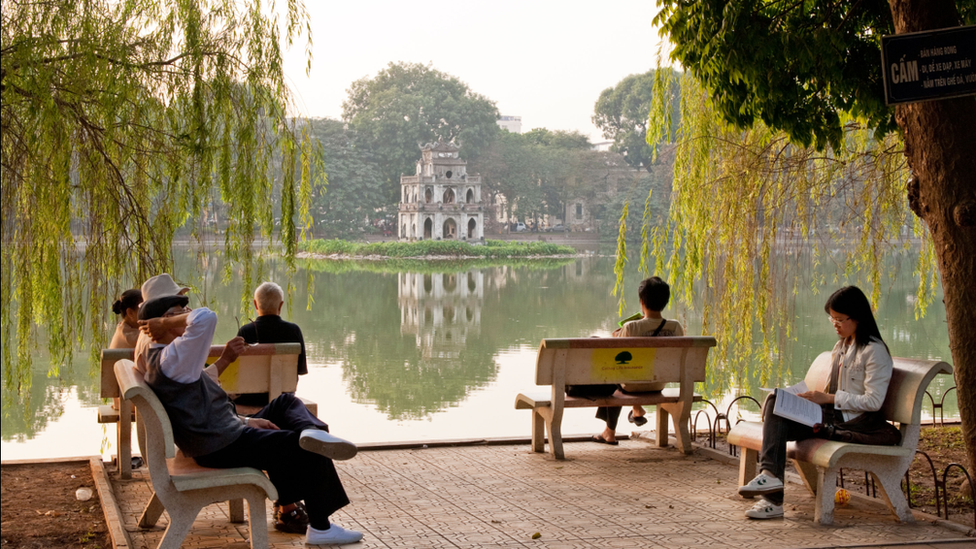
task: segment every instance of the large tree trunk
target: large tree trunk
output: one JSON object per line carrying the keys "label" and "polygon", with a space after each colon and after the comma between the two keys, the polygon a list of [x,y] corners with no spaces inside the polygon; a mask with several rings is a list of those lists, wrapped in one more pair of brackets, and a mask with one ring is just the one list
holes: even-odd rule
{"label": "large tree trunk", "polygon": [[[907,161],[914,177],[908,185],[909,200],[913,211],[926,222],[932,236],[939,263],[950,343],[970,476],[976,474],[976,99],[967,97],[901,105],[896,110],[897,122],[904,133]],[[952,0],[889,0],[896,30],[899,34],[958,26],[961,19]]]}

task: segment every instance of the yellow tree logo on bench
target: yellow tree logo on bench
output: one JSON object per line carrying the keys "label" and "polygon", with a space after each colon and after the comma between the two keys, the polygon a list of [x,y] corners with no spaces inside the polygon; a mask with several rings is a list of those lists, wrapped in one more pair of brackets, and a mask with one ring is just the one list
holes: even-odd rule
{"label": "yellow tree logo on bench", "polygon": [[594,349],[591,358],[591,375],[594,383],[618,383],[624,381],[654,381],[654,364],[657,348],[637,348],[623,351],[618,349]]}

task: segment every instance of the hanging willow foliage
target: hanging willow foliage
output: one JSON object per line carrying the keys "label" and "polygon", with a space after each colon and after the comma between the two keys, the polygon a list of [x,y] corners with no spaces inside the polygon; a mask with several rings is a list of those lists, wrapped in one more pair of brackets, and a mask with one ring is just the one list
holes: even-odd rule
{"label": "hanging willow foliage", "polygon": [[204,221],[219,212],[228,225],[223,247],[228,259],[239,264],[247,287],[252,287],[252,244],[256,235],[271,237],[280,218],[280,238],[287,256],[295,253],[296,219],[308,224],[310,138],[285,117],[290,98],[282,70],[281,47],[300,37],[312,45],[308,17],[300,0],[290,0],[281,12],[258,1],[238,2],[222,0],[56,0],[48,2],[2,1],[2,106],[2,355],[6,388],[24,393],[29,384],[32,357],[38,345],[37,326],[45,327],[52,374],[71,359],[72,348],[87,343],[94,353],[105,343],[108,306],[119,292],[173,266],[171,248],[177,231],[200,244]]}
{"label": "hanging willow foliage", "polygon": [[649,144],[674,143],[675,151],[673,190],[668,221],[664,227],[656,226],[643,235],[642,266],[653,260],[654,272],[669,280],[677,297],[689,307],[700,308],[704,333],[717,337],[718,347],[711,357],[709,388],[720,395],[735,385],[748,388],[747,368],[759,372],[758,382],[766,384],[790,358],[782,355],[794,319],[793,296],[798,292],[829,292],[842,284],[840,280],[823,280],[819,262],[837,262],[847,279],[858,273],[869,283],[867,290],[876,304],[880,294],[882,257],[895,246],[909,246],[906,229],[921,242],[917,315],[930,303],[936,283],[934,257],[923,225],[908,210],[904,196],[907,174],[901,142],[894,134],[879,141],[858,120],[846,119],[842,149],[823,152],[791,144],[785,133],[772,131],[760,123],[744,131],[723,123],[707,94],[690,74],[679,75],[681,124],[671,133],[667,95],[671,71],[657,71],[659,80],[650,117]]}

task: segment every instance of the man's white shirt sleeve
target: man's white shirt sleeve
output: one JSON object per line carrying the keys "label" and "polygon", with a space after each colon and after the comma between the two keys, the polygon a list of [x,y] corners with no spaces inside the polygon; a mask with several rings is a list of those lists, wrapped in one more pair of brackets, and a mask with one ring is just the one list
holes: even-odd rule
{"label": "man's white shirt sleeve", "polygon": [[164,348],[160,362],[160,369],[164,375],[174,381],[181,383],[191,383],[197,380],[203,372],[215,332],[217,321],[217,314],[207,308],[204,307],[192,310],[188,316],[185,333]]}

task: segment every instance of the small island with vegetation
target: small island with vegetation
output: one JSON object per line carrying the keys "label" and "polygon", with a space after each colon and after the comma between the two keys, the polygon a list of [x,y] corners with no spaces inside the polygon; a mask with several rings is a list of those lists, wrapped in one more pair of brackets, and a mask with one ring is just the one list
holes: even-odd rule
{"label": "small island with vegetation", "polygon": [[318,239],[300,243],[298,257],[314,259],[379,259],[402,258],[452,259],[475,258],[540,258],[569,257],[580,255],[573,247],[544,242],[514,242],[495,240],[487,240],[483,243],[474,244],[456,240],[426,240],[411,242],[398,242],[357,243],[338,239],[328,240]]}

